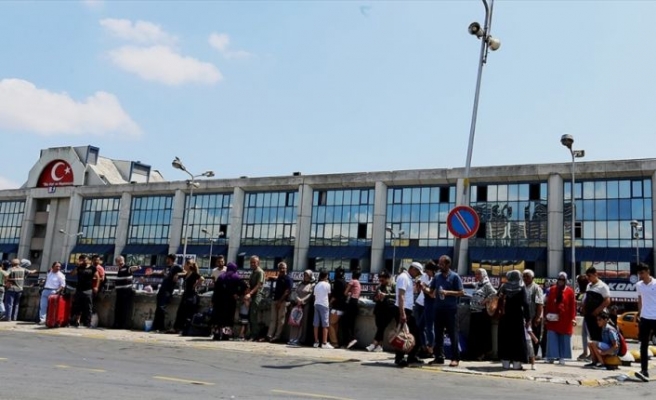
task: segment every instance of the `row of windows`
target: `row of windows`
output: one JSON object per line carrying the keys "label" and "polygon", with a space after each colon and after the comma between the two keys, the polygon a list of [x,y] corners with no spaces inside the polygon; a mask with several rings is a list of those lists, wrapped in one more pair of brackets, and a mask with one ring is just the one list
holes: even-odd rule
{"label": "row of windows", "polygon": [[373,205],[374,197],[374,189],[353,189],[351,190],[319,190],[314,192],[313,197],[313,206],[329,206],[352,205]]}
{"label": "row of windows", "polygon": [[20,214],[24,213],[25,203],[24,201],[2,201],[0,204],[0,214]]}
{"label": "row of windows", "polygon": [[523,184],[480,185],[473,185],[470,189],[470,203],[483,202],[495,202],[522,201],[547,200],[547,183],[525,183]]}
{"label": "row of windows", "polygon": [[95,198],[91,199],[85,199],[83,203],[82,210],[83,212],[88,211],[106,211],[119,210],[120,204],[120,198]]}
{"label": "row of windows", "polygon": [[[613,199],[644,198],[652,198],[652,182],[648,179],[643,180],[621,180],[593,181],[575,182],[575,199]],[[564,200],[571,200],[571,182],[564,182]]]}
{"label": "row of windows", "polygon": [[25,201],[5,201],[0,203],[0,243],[16,243],[20,240],[21,228],[23,220],[25,205]]}
{"label": "row of windows", "polygon": [[[652,199],[603,199],[601,200],[576,200],[575,204],[576,220],[618,220],[629,221],[633,219],[639,219],[652,220]],[[567,202],[564,206],[565,218],[571,218],[571,203]]]}
{"label": "row of windows", "polygon": [[288,207],[297,206],[298,192],[260,192],[258,193],[247,193],[245,206],[246,208],[255,207]]}
{"label": "row of windows", "polygon": [[132,199],[132,210],[130,224],[128,231],[128,243],[157,244],[168,244],[172,210],[172,196],[150,196],[148,197],[136,197]]}
{"label": "row of windows", "polygon": [[456,190],[455,186],[445,187],[434,186],[436,187],[417,187],[395,188],[388,188],[387,203],[390,204],[427,204],[450,203],[455,203],[456,194]]}

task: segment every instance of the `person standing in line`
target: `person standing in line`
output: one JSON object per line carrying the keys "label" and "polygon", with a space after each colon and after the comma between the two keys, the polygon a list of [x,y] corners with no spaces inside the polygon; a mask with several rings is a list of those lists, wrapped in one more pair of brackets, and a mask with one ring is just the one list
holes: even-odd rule
{"label": "person standing in line", "polygon": [[91,265],[87,255],[82,254],[78,258],[78,265],[71,273],[72,276],[77,276],[77,281],[76,290],[73,299],[73,303],[71,317],[71,326],[75,327],[79,327],[80,322],[87,328],[91,328],[91,322],[93,306],[93,296],[98,290],[98,285],[100,281],[98,272],[95,266]]}
{"label": "person standing in line", "polygon": [[[328,341],[329,319],[329,310],[331,287],[330,283],[328,281],[328,273],[325,269],[321,269],[319,275],[319,281],[314,288],[314,295],[315,299],[314,306],[314,317],[313,321],[314,333],[314,348],[331,349],[335,349]],[[319,336],[319,330],[321,327],[321,336]]]}
{"label": "person standing in line", "polygon": [[11,267],[8,272],[8,276],[5,278],[6,294],[6,312],[8,321],[16,321],[18,316],[20,301],[23,292],[24,280],[27,274],[32,274],[38,272],[37,270],[27,270],[31,265],[30,261],[26,259],[13,259],[11,263]]}
{"label": "person standing in line", "polygon": [[[588,284],[588,280],[585,274],[580,274],[582,275],[577,276],[577,285],[579,291],[577,295],[577,310],[582,316],[583,312],[583,305],[586,292]],[[586,323],[585,322],[581,324],[581,333],[582,345],[583,349],[581,354],[577,357],[577,361],[589,361],[590,359],[588,341],[588,335]]]}
{"label": "person standing in line", "polygon": [[445,333],[449,336],[451,343],[451,360],[450,367],[458,367],[460,359],[460,357],[457,316],[457,298],[462,296],[464,292],[462,281],[458,274],[450,270],[451,262],[450,256],[442,255],[438,261],[438,267],[440,271],[432,281],[430,288],[430,296],[436,299],[435,306],[435,332],[436,342],[434,352],[434,360],[430,362],[433,364],[444,364],[445,357],[444,350],[444,337]]}
{"label": "person standing in line", "polygon": [[212,282],[214,282],[215,283],[218,278],[222,273],[226,271],[226,264],[225,259],[223,255],[218,255],[215,262],[215,268],[212,270],[211,275]]}
{"label": "person standing in line", "polygon": [[468,359],[481,362],[492,349],[491,318],[487,311],[487,305],[497,293],[492,284],[485,269],[479,268],[475,271],[476,287],[471,297],[470,306],[471,312],[468,339]]}
{"label": "person standing in line", "polygon": [[359,310],[359,301],[361,290],[361,285],[359,280],[361,275],[360,269],[358,268],[352,272],[352,278],[345,289],[346,303],[346,310],[344,318],[344,328],[346,337],[348,341],[347,344],[347,349],[350,349],[357,344],[357,339],[355,333],[355,326]]}
{"label": "person standing in line", "polygon": [[344,268],[340,266],[335,271],[335,277],[332,286],[330,304],[330,313],[329,320],[330,324],[329,329],[329,340],[334,348],[340,348],[340,321],[346,309],[346,300],[345,291],[347,285],[345,279],[345,272]]}
{"label": "person standing in line", "polygon": [[576,304],[574,292],[571,287],[567,286],[567,274],[564,272],[559,272],[557,283],[550,288],[546,297],[545,304],[545,324],[547,339],[547,349],[546,356],[547,362],[552,363],[558,360],[560,365],[565,365],[565,359],[572,359],[571,346],[571,337],[573,333],[573,328],[576,324]]}
{"label": "person standing in line", "polygon": [[243,298],[250,301],[249,312],[249,339],[252,341],[257,340],[259,332],[259,313],[265,279],[264,271],[260,268],[260,260],[258,256],[254,255],[250,257],[250,266],[252,271],[249,280],[248,287],[250,287]]}
{"label": "person standing in line", "polygon": [[534,282],[534,272],[529,269],[525,269],[522,275],[524,284],[528,295],[529,309],[531,322],[531,326],[533,334],[538,340],[537,343],[533,341],[533,353],[537,360],[538,358],[538,351],[540,348],[540,343],[542,335],[542,323],[544,299],[542,288]]}
{"label": "person standing in line", "polygon": [[267,341],[274,343],[279,341],[283,333],[289,302],[288,300],[294,284],[292,279],[287,272],[287,264],[281,261],[278,265],[278,274],[275,287],[273,294],[273,301],[271,305],[271,310],[269,327],[267,335]]}
{"label": "person standing in line", "polygon": [[47,275],[43,290],[40,297],[39,320],[39,324],[44,324],[46,321],[49,296],[62,293],[66,287],[66,279],[64,274],[60,270],[62,265],[58,262],[54,262],[52,265],[50,270]]}
{"label": "person standing in line", "polygon": [[656,281],[650,275],[650,267],[644,263],[640,263],[637,268],[637,272],[640,279],[636,286],[638,294],[638,312],[637,316],[639,324],[639,333],[641,364],[641,370],[634,375],[644,382],[649,382],[649,374],[648,370],[649,364],[649,351],[650,339],[652,335],[656,335]]}
{"label": "person standing in line", "polygon": [[119,256],[115,258],[115,262],[118,267],[117,277],[115,283],[115,291],[116,297],[114,311],[114,318],[113,329],[126,329],[127,326],[126,321],[132,304],[134,292],[133,287],[133,273],[141,269],[141,266],[129,266],[125,265],[125,260],[123,256]]}
{"label": "person standing in line", "polygon": [[166,332],[166,324],[167,308],[172,298],[176,284],[181,274],[184,274],[183,268],[175,262],[177,258],[175,254],[170,254],[166,256],[166,268],[163,270],[152,274],[165,275],[165,276],[160,285],[157,294],[157,304],[152,329],[155,332]]}
{"label": "person standing in line", "polygon": [[418,288],[419,294],[416,303],[418,305],[423,305],[421,316],[418,321],[418,326],[421,333],[420,337],[423,343],[424,348],[420,350],[418,357],[423,358],[434,358],[433,348],[435,343],[435,299],[430,296],[430,285],[436,274],[438,269],[437,265],[434,261],[430,260],[424,266],[425,271],[418,283]]}
{"label": "person standing in line", "polygon": [[10,262],[5,259],[0,267],[0,321],[5,320],[6,315],[4,296],[5,298],[5,285],[6,279],[10,273],[6,271],[10,267]]}
{"label": "person standing in line", "polygon": [[407,324],[409,331],[415,338],[415,344],[408,354],[407,361],[405,355],[402,351],[395,351],[395,364],[400,367],[405,367],[411,364],[422,364],[422,361],[417,358],[417,354],[420,346],[417,344],[416,339],[420,334],[416,321],[413,315],[414,295],[414,280],[420,276],[423,272],[423,266],[419,263],[413,262],[407,270],[402,272],[397,276],[396,283],[396,320],[397,324]]}
{"label": "person standing in line", "polygon": [[499,300],[498,307],[500,318],[498,328],[498,355],[502,363],[502,368],[506,370],[511,369],[511,363],[514,370],[523,370],[522,363],[528,363],[528,347],[526,341],[526,329],[530,324],[530,319],[528,299],[528,295],[524,286],[520,271],[516,270],[511,270],[506,274],[507,282],[502,285],[499,290]]}
{"label": "person standing in line", "polygon": [[379,281],[379,285],[373,299],[375,303],[373,314],[374,313],[375,318],[376,332],[372,343],[365,349],[370,352],[382,352],[385,330],[394,317],[395,305],[395,285],[392,281],[390,273],[384,269],[378,276]]}
{"label": "person standing in line", "polygon": [[590,340],[597,342],[602,340],[601,335],[602,329],[597,320],[597,316],[609,306],[611,302],[609,286],[599,279],[595,267],[589,267],[585,272],[589,282],[583,304],[583,310],[584,318]]}
{"label": "person standing in line", "polygon": [[307,269],[303,275],[303,279],[292,292],[290,296],[290,301],[293,307],[299,307],[303,310],[303,315],[297,326],[290,326],[289,339],[288,345],[297,346],[305,342],[306,336],[306,327],[312,304],[311,300],[315,284],[312,270]]}
{"label": "person standing in line", "polygon": [[102,257],[94,253],[91,258],[91,262],[94,267],[98,273],[98,282],[94,282],[94,286],[99,289],[93,294],[92,305],[92,315],[95,315],[97,322],[98,314],[98,307],[102,299],[105,286],[105,271],[102,265],[103,261]]}

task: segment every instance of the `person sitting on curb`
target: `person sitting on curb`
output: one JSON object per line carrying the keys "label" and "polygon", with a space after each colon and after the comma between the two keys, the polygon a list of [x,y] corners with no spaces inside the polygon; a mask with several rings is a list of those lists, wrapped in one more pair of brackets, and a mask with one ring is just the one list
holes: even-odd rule
{"label": "person sitting on curb", "polygon": [[603,311],[596,317],[596,321],[601,331],[601,341],[592,341],[589,343],[589,347],[591,359],[591,363],[585,365],[584,367],[600,369],[605,368],[604,357],[617,355],[619,350],[619,337],[617,331],[608,322],[610,317],[607,311]]}

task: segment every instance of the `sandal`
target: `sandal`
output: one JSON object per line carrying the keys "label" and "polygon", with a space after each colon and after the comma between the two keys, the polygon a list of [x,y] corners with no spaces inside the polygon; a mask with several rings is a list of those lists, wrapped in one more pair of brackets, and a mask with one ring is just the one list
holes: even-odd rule
{"label": "sandal", "polygon": [[457,361],[452,361],[449,365],[449,367],[457,367],[459,366],[459,362]]}

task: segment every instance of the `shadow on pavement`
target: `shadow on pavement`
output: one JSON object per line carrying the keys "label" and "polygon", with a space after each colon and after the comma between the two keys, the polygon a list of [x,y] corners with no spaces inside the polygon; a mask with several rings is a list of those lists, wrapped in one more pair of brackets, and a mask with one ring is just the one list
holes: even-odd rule
{"label": "shadow on pavement", "polygon": [[354,363],[361,361],[353,358],[348,360],[344,360],[334,361],[329,360],[327,361],[310,361],[302,363],[282,365],[262,365],[262,368],[273,369],[278,369],[282,370],[289,369],[300,368],[315,365],[329,365],[333,364]]}

